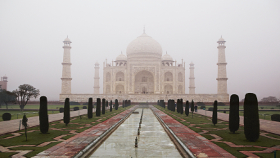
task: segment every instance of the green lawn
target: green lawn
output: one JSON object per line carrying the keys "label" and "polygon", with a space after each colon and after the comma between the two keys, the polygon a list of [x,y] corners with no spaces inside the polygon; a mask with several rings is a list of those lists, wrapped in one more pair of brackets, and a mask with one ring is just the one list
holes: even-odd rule
{"label": "green lawn", "polygon": [[[75,135],[70,133],[70,131],[73,130],[78,133],[82,132],[118,114],[132,107],[133,106],[130,106],[125,108],[119,107],[119,109],[118,110],[114,110],[111,112],[108,110],[106,110],[106,113],[100,117],[96,117],[95,113],[93,113],[93,118],[89,119],[88,120],[87,115],[82,115],[80,119],[80,117],[77,117],[71,118],[71,120],[67,127],[61,120],[59,121],[51,122],[49,128],[49,133],[47,134],[42,134],[39,129],[39,126],[30,128],[27,130],[31,132],[26,134],[28,137],[26,142],[25,138],[24,131],[25,130],[18,131],[14,133],[20,133],[21,135],[13,138],[7,139],[3,139],[10,136],[12,136],[12,134],[5,134],[0,136],[0,145],[6,147],[10,146],[23,145],[33,145],[35,146],[23,147],[24,146],[10,148],[10,150],[31,150],[33,151],[23,156],[30,157],[32,157],[41,152],[61,142],[61,141],[54,142],[49,144],[49,145],[42,147],[36,147],[36,146],[45,142],[54,141],[54,138],[61,135],[67,135],[61,138],[65,140]],[[11,153],[7,152],[0,152],[0,157],[10,157],[15,154],[17,153],[15,152]],[[60,130],[51,130],[51,128],[55,128]],[[100,119],[102,120],[98,121],[96,121]],[[90,124],[90,126],[86,125]],[[34,130],[36,131],[31,131]]]}
{"label": "green lawn", "polygon": [[[214,126],[210,117],[202,116],[203,115],[194,114],[192,119],[191,112],[189,116],[187,116],[184,114],[178,114],[180,113],[170,111],[159,106],[155,106],[155,107],[164,112],[183,124],[198,133],[203,131],[201,130],[207,130],[208,132],[204,134],[201,134],[201,135],[210,140],[214,138],[209,134],[214,134],[219,136],[222,138],[221,142],[212,142],[239,158],[247,156],[239,152],[240,151],[251,150],[249,151],[265,150],[262,148],[255,147],[253,146],[272,147],[280,144],[280,140],[271,139],[263,136],[260,136],[258,140],[255,142],[251,142],[247,141],[244,134],[244,130],[243,126],[240,126],[238,132],[237,130],[236,134],[231,133],[228,129],[228,122],[224,121],[218,120],[218,124]],[[253,145],[250,147],[231,147],[224,143],[222,142],[224,141],[231,142],[237,145]],[[255,154],[262,157],[272,157],[274,153],[269,153],[271,154]],[[279,136],[274,134],[267,135],[275,138],[279,138]],[[277,157],[280,158],[280,151],[277,151]],[[194,124],[194,126],[190,126],[190,124]]]}
{"label": "green lawn", "polygon": [[[271,120],[271,115],[274,114],[280,114],[280,111],[259,111],[259,119]],[[242,111],[240,111],[239,114],[240,116],[244,116],[244,112]],[[219,111],[217,112],[224,113],[223,111]],[[227,114],[229,114],[229,111],[226,111]]]}
{"label": "green lawn", "polygon": [[[276,109],[280,110],[280,107],[274,106],[259,106],[259,110],[263,109],[261,108],[268,110],[269,109],[273,109],[271,108]],[[217,106],[218,109],[221,110],[225,109],[229,109],[230,106]],[[240,103],[239,109],[243,109],[244,106],[241,104]],[[206,108],[207,109],[211,107],[214,107],[212,106],[205,106]],[[198,108],[200,108],[199,106]]]}
{"label": "green lawn", "polygon": [[[24,114],[28,117],[38,116],[38,112],[40,111],[0,111],[0,117],[1,115],[0,121],[3,121],[2,116],[4,113],[11,113],[12,117],[11,116],[11,120],[20,119],[22,119]],[[48,114],[52,114],[59,113],[59,111],[48,111]]]}
{"label": "green lawn", "polygon": [[[27,104],[24,108],[25,109],[39,109],[40,107],[40,105]],[[48,105],[48,109],[57,109],[62,108],[65,106],[63,105]],[[17,104],[12,104],[8,106],[8,109],[20,109],[19,105]],[[70,108],[79,107],[80,109],[84,106],[88,106],[86,105],[70,105]],[[2,105],[2,108],[1,106],[0,110],[2,109],[6,109],[6,106]]]}

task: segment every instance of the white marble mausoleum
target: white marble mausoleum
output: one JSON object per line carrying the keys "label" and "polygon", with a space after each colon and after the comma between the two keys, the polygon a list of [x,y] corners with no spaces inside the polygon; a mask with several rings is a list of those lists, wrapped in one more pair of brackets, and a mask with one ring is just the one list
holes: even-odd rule
{"label": "white marble mausoleum", "polygon": [[155,102],[158,100],[178,99],[179,98],[186,100],[198,102],[212,102],[216,100],[220,102],[229,102],[229,95],[227,92],[227,77],[226,73],[225,46],[225,41],[222,37],[218,41],[218,61],[217,94],[195,94],[194,64],[190,62],[188,72],[189,86],[189,93],[186,95],[185,84],[186,79],[185,76],[186,66],[184,61],[177,62],[168,54],[162,52],[162,47],[158,42],[144,32],[144,33],[128,44],[126,51],[126,56],[122,53],[117,56],[115,61],[108,63],[107,60],[103,63],[103,94],[99,94],[100,87],[99,84],[99,63],[95,62],[95,68],[94,87],[93,94],[71,94],[71,66],[70,55],[71,43],[72,43],[68,37],[64,40],[64,52],[62,76],[62,88],[60,96],[60,101],[64,101],[66,98],[70,98],[70,101],[85,102],[91,97],[95,100],[97,98],[103,98],[110,100],[119,99],[119,101],[126,100],[130,100],[133,102]]}

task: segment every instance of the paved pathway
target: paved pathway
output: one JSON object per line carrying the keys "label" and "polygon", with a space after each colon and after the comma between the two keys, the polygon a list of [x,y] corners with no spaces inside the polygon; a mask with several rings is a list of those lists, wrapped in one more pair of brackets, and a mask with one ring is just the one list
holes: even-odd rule
{"label": "paved pathway", "polygon": [[220,158],[224,157],[228,158],[235,157],[225,150],[221,148],[207,139],[187,127],[163,112],[152,106],[149,107],[157,114],[174,133],[185,145],[196,157],[211,157]]}
{"label": "paved pathway", "polygon": [[55,158],[69,158],[75,156],[78,152],[82,150],[93,141],[107,130],[112,126],[119,121],[129,113],[134,110],[139,106],[135,106],[125,111],[124,111],[117,115],[112,117],[109,119],[90,128],[80,133],[79,133],[72,137],[38,154],[33,158],[57,157]]}
{"label": "paved pathway", "polygon": [[[20,119],[13,120],[7,121],[1,121],[0,124],[0,135],[7,133],[9,133],[14,132],[19,130],[19,123],[22,118]],[[35,116],[33,117],[29,117],[27,123],[29,127],[39,126],[39,116]],[[64,114],[62,113],[59,113],[55,114],[49,114],[49,122],[57,121],[58,120],[62,120]],[[80,109],[82,110],[75,111],[71,111],[70,114],[71,117],[75,117],[81,115],[87,114],[87,109]],[[94,107],[93,112],[95,112],[95,108]],[[21,124],[21,128],[23,128],[22,126]]]}
{"label": "paved pathway", "polygon": [[[280,122],[272,121],[262,119],[258,119],[260,120],[260,129],[267,132],[273,133],[279,135],[280,135]],[[196,111],[195,113],[206,116],[211,117],[212,117],[212,111],[206,111],[205,113],[205,110],[198,109],[197,113]],[[218,119],[225,121],[229,121],[229,114],[221,113],[218,112]],[[242,116],[240,116],[240,125],[244,125],[244,117]]]}

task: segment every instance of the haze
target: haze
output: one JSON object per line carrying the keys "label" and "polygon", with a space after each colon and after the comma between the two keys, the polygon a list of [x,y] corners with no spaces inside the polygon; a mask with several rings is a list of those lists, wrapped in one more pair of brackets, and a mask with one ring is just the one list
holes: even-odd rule
{"label": "haze", "polygon": [[29,84],[39,89],[42,95],[47,96],[49,100],[58,100],[61,89],[61,84],[63,52],[63,40],[68,36],[72,42],[71,57],[72,67],[72,93],[93,93],[94,73],[94,64],[97,60],[100,65],[100,77],[101,93],[103,93],[103,61],[111,62],[122,52],[126,55],[126,48],[130,42],[142,34],[144,25],[147,34],[160,43],[163,50],[163,54],[167,51],[175,60],[179,61],[183,58],[186,63],[186,93],[188,93],[189,79],[189,63],[193,62],[195,66],[195,81],[197,94],[212,94],[217,93],[217,62],[218,58],[217,41],[221,36],[226,40],[226,58],[227,62],[228,94],[238,94],[242,100],[246,93],[251,92],[257,94],[259,100],[267,96],[275,96],[280,99],[280,60],[280,1],[262,1],[252,0],[242,1],[230,0],[181,1],[144,0],[138,1],[109,1],[105,0],[99,1],[28,1],[0,0],[0,52],[1,56],[0,69],[0,77],[6,75],[8,79],[8,90],[12,91],[22,84]]}

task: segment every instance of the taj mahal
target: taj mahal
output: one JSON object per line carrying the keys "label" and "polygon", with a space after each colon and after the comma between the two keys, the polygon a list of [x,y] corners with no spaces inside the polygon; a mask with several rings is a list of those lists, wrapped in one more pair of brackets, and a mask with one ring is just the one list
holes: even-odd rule
{"label": "taj mahal", "polygon": [[92,94],[71,94],[71,65],[70,57],[71,41],[68,37],[63,41],[64,45],[64,52],[62,66],[62,85],[60,99],[63,102],[66,98],[70,98],[71,101],[82,102],[87,102],[90,97],[94,100],[98,98],[104,98],[108,100],[118,99],[119,101],[126,100],[130,100],[133,102],[155,102],[159,100],[177,99],[181,98],[189,101],[193,100],[196,102],[212,102],[216,100],[220,102],[229,102],[229,95],[227,92],[227,82],[225,50],[225,41],[222,37],[217,41],[218,45],[218,65],[217,79],[217,94],[195,94],[194,63],[189,63],[188,75],[189,82],[188,93],[186,94],[185,84],[186,78],[186,65],[182,58],[181,62],[174,61],[170,55],[162,52],[162,48],[160,44],[150,36],[146,34],[144,29],[142,36],[141,35],[128,44],[126,51],[126,56],[122,53],[117,56],[115,61],[108,63],[106,59],[103,63],[103,94],[100,94],[99,78],[99,62],[95,63],[94,85]]}

